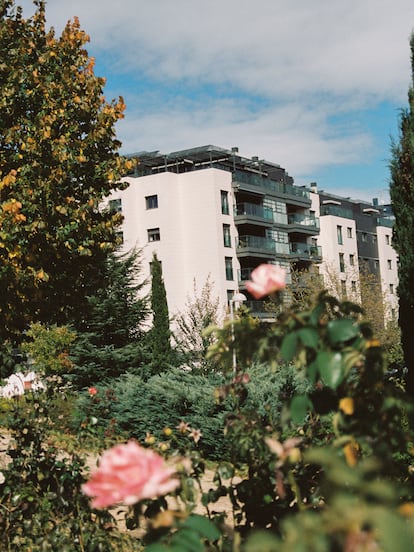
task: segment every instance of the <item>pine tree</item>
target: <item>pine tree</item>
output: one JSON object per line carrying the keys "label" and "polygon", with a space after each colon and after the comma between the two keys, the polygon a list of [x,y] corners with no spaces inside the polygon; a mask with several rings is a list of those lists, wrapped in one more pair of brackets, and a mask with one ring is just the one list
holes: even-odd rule
{"label": "pine tree", "polygon": [[67,24],[60,37],[56,37],[53,29],[46,30],[45,1],[35,0],[36,12],[31,18],[23,19],[21,7],[15,7],[13,0],[0,0],[0,278],[0,338],[18,339],[19,333],[33,321],[62,324],[82,318],[87,296],[96,288],[104,270],[107,253],[113,250],[117,241],[116,232],[121,220],[121,215],[100,208],[103,199],[110,194],[131,164],[116,153],[121,143],[115,139],[114,125],[122,117],[125,106],[122,100],[106,103],[103,94],[105,80],[94,75],[94,61],[83,47],[88,40],[76,18]]}
{"label": "pine tree", "polygon": [[152,375],[163,371],[171,365],[172,357],[172,352],[170,340],[171,338],[168,307],[165,287],[162,276],[162,266],[155,253],[154,253],[151,265],[151,274],[152,278],[151,287],[151,307],[153,315],[153,323],[150,333],[151,351],[152,349],[151,371]]}
{"label": "pine tree", "polygon": [[399,143],[392,143],[392,156],[390,164],[391,176],[390,191],[395,221],[393,232],[393,245],[399,256],[398,274],[399,278],[398,290],[399,300],[399,323],[401,330],[402,343],[407,370],[406,383],[407,392],[414,397],[414,341],[413,337],[414,319],[414,32],[410,40],[411,52],[411,83],[408,93],[408,100],[409,106],[401,111],[399,127],[400,131]]}
{"label": "pine tree", "polygon": [[115,378],[127,372],[140,373],[141,366],[149,361],[148,344],[144,326],[149,313],[148,298],[142,293],[147,281],[141,279],[141,251],[135,250],[123,255],[110,254],[108,258],[103,285],[94,295],[88,298],[89,310],[85,319],[79,327],[77,340],[71,352],[71,358],[75,366],[72,372],[72,381],[76,387],[82,388]]}

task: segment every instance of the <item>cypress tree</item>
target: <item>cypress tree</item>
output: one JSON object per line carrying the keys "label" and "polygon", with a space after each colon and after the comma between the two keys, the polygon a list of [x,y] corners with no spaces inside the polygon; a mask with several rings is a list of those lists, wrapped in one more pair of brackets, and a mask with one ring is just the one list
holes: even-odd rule
{"label": "cypress tree", "polygon": [[412,333],[414,326],[414,32],[410,39],[411,53],[411,83],[408,93],[408,108],[401,110],[399,125],[400,134],[398,143],[392,142],[392,156],[390,164],[391,177],[390,184],[390,193],[395,219],[395,223],[393,231],[393,245],[399,256],[398,274],[399,278],[398,290],[399,300],[399,323],[401,332],[405,363],[407,368],[406,381],[407,392],[414,398],[414,341]]}
{"label": "cypress tree", "polygon": [[151,287],[151,307],[153,315],[153,323],[150,338],[152,353],[151,370],[152,374],[158,373],[163,371],[170,366],[172,358],[172,353],[170,340],[171,336],[169,321],[169,315],[165,287],[162,275],[162,266],[155,253],[154,253],[151,265],[151,274],[152,278]]}

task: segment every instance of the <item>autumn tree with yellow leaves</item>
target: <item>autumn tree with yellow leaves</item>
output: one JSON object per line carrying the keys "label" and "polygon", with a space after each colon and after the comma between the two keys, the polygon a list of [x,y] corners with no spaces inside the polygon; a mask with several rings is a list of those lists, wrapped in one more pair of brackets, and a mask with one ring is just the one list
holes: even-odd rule
{"label": "autumn tree with yellow leaves", "polygon": [[98,286],[106,257],[117,245],[117,230],[121,221],[121,214],[100,209],[103,200],[113,189],[122,187],[120,177],[131,168],[131,162],[117,154],[121,144],[116,138],[114,125],[122,117],[125,106],[122,99],[108,103],[103,94],[105,79],[94,75],[94,61],[84,48],[89,39],[76,18],[68,22],[59,38],[52,29],[46,29],[45,1],[34,1],[36,8],[33,17],[24,18],[22,11],[12,0],[0,0],[0,328],[0,338],[18,341],[21,332],[33,321],[59,324],[73,322],[82,317],[86,298]]}

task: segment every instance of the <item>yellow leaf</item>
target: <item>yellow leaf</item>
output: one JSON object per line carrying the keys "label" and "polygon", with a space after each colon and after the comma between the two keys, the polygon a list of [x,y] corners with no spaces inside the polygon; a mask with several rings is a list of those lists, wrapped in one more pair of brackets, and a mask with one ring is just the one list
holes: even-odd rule
{"label": "yellow leaf", "polygon": [[339,403],[339,409],[343,411],[346,415],[352,415],[354,412],[354,402],[352,398],[348,397],[344,398],[342,398]]}
{"label": "yellow leaf", "polygon": [[357,463],[359,455],[359,446],[357,442],[353,440],[345,445],[343,449],[345,458],[347,463],[350,467],[354,467]]}

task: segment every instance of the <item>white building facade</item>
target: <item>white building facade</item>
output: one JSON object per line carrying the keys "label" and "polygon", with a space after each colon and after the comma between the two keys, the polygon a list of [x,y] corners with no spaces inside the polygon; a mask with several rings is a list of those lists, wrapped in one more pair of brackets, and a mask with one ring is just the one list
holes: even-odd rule
{"label": "white building facade", "polygon": [[389,314],[395,317],[397,310],[397,258],[391,244],[393,219],[376,205],[318,191],[314,183],[309,188],[295,186],[292,179],[281,166],[261,159],[240,157],[237,147],[229,150],[210,145],[166,154],[149,152],[133,155],[139,161],[135,172],[125,178],[129,185],[127,189],[114,192],[109,199],[110,208],[122,211],[124,218],[122,230],[123,250],[141,249],[143,253],[143,272],[150,282],[150,266],[154,252],[161,262],[170,316],[182,312],[196,287],[200,291],[208,280],[212,286],[212,299],[219,298],[223,311],[235,293],[241,292],[246,295],[247,305],[255,316],[269,317],[263,302],[253,300],[246,291],[245,284],[254,268],[262,263],[279,264],[287,269],[289,284],[291,267],[298,271],[315,266],[324,279],[326,287],[352,300],[360,301],[359,274],[363,269],[375,275],[381,283]]}
{"label": "white building facade", "polygon": [[143,272],[149,279],[151,262],[154,252],[161,262],[170,315],[182,312],[189,297],[193,296],[194,282],[200,291],[208,280],[213,286],[213,298],[218,297],[224,308],[236,292],[246,293],[247,305],[256,316],[265,313],[262,302],[254,301],[246,292],[245,284],[254,268],[262,263],[275,263],[286,267],[288,274],[291,265],[305,268],[322,259],[314,237],[319,233],[319,221],[311,212],[310,190],[295,186],[292,178],[278,165],[256,158],[239,157],[237,148],[227,150],[213,146],[205,146],[163,155],[158,152],[137,154],[138,164],[136,173],[125,177],[130,186],[125,190],[114,192],[109,199],[109,207],[121,211],[124,217],[122,232],[124,252],[136,247],[143,250]]}

